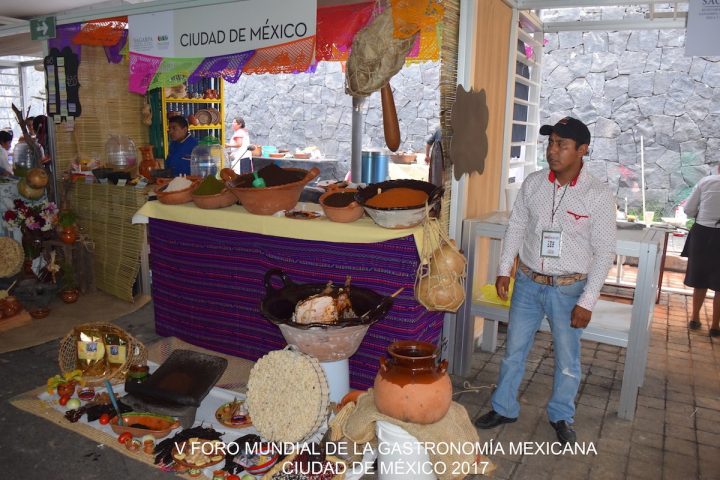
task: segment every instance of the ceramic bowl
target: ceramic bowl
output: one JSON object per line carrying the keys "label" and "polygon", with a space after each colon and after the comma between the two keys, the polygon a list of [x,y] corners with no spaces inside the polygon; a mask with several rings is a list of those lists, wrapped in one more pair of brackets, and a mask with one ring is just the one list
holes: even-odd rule
{"label": "ceramic bowl", "polygon": [[123,426],[118,426],[118,417],[113,417],[110,423],[112,429],[117,435],[126,432],[130,433],[135,437],[141,437],[148,434],[158,438],[162,438],[168,435],[174,429],[180,426],[180,423],[173,417],[166,416],[147,413],[129,412],[122,415],[123,419]]}
{"label": "ceramic bowl", "polygon": [[301,172],[305,172],[305,176],[301,180],[286,184],[269,187],[260,188],[246,187],[232,187],[231,190],[249,213],[260,215],[271,215],[282,210],[291,210],[295,207],[306,184],[316,178],[320,171],[316,166],[309,171],[304,169],[290,168],[284,169]]}
{"label": "ceramic bowl", "polygon": [[311,157],[311,153],[302,153],[298,152],[293,155],[294,158],[299,159],[310,159]]}
{"label": "ceramic bowl", "polygon": [[269,158],[283,158],[285,157],[285,153],[278,152],[276,153],[269,153]]}
{"label": "ceramic bowl", "polygon": [[160,202],[166,204],[173,205],[187,203],[193,201],[192,192],[198,187],[200,182],[198,180],[194,180],[188,188],[171,192],[164,192],[169,183],[161,186],[156,191],[157,197]]}
{"label": "ceramic bowl", "polygon": [[403,179],[405,180],[391,180],[383,182],[370,184],[365,187],[359,188],[355,198],[364,208],[366,213],[381,227],[393,229],[400,229],[409,228],[419,225],[426,218],[426,208],[425,204],[406,206],[373,207],[366,205],[366,202],[381,192],[397,188],[408,188],[425,192],[428,196],[427,205],[432,208],[442,197],[443,188],[428,182],[417,180]]}
{"label": "ceramic bowl", "polygon": [[325,204],[325,199],[330,196],[337,193],[357,193],[357,189],[349,189],[342,188],[338,189],[330,189],[320,196],[319,202],[322,207],[325,214],[331,221],[342,223],[348,223],[356,221],[364,215],[364,208],[356,201],[352,201],[349,205],[342,207],[329,206]]}
{"label": "ceramic bowl", "polygon": [[400,164],[411,164],[416,163],[417,154],[413,153],[406,154],[400,153],[395,154],[390,154],[390,158],[393,163]]}
{"label": "ceramic bowl", "polygon": [[266,444],[262,444],[256,449],[259,454],[251,457],[249,462],[243,464],[247,472],[252,475],[261,475],[267,472],[276,464],[279,459],[279,454],[273,451],[271,446]]}
{"label": "ceramic bowl", "polygon": [[225,189],[218,194],[208,195],[192,195],[192,200],[198,208],[207,209],[215,209],[229,207],[237,202],[237,198],[233,192],[229,189]]}

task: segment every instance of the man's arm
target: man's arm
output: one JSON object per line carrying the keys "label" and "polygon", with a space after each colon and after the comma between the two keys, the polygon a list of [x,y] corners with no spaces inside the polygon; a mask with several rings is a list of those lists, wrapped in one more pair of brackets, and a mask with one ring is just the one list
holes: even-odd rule
{"label": "man's arm", "polygon": [[576,304],[588,311],[592,311],[599,297],[601,289],[614,260],[616,249],[616,234],[617,230],[614,198],[609,190],[605,190],[601,195],[593,213],[591,229],[591,244],[593,252],[593,259],[588,274],[587,282],[583,293]]}
{"label": "man's arm", "polygon": [[529,211],[528,207],[529,203],[528,196],[528,181],[524,181],[513,207],[504,239],[501,257],[497,273],[498,276],[509,277],[511,271],[516,257],[519,252],[524,240],[525,232],[528,223]]}

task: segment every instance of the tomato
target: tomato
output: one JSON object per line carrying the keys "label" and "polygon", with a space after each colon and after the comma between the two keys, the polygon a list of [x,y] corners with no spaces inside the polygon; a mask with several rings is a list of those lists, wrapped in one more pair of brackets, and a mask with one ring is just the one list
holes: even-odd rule
{"label": "tomato", "polygon": [[58,401],[59,405],[64,406],[67,404],[71,397],[71,395],[67,394],[65,394],[60,397]]}
{"label": "tomato", "polygon": [[132,440],[133,436],[130,432],[122,432],[118,437],[118,442],[122,444],[126,444],[127,442]]}
{"label": "tomato", "polygon": [[236,475],[232,474],[228,476],[227,475],[226,480],[240,480],[240,477]]}
{"label": "tomato", "polygon": [[110,422],[111,418],[110,414],[106,413],[104,413],[100,415],[99,419],[99,423],[103,425],[107,425]]}

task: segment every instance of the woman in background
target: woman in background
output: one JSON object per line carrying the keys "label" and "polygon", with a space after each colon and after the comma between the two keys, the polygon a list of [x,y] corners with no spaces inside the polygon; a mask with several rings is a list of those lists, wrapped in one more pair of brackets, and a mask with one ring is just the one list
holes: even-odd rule
{"label": "woman in background", "polygon": [[241,117],[235,117],[232,123],[233,134],[229,142],[225,146],[231,148],[230,158],[231,164],[231,168],[238,174],[252,173],[253,169],[250,147],[249,133],[245,126],[245,120]]}
{"label": "woman in background", "polygon": [[695,222],[688,235],[681,256],[688,258],[686,274],[684,284],[693,288],[693,301],[692,316],[688,325],[690,329],[698,329],[702,326],[699,315],[708,289],[715,291],[709,335],[715,337],[720,336],[720,251],[718,247],[720,243],[720,174],[706,176],[699,181],[686,201],[685,210],[688,216],[695,218]]}

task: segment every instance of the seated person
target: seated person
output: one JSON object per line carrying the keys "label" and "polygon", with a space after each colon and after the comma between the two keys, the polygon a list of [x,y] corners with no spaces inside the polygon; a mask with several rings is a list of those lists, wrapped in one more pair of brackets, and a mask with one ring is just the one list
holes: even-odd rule
{"label": "seated person", "polygon": [[169,138],[172,140],[169,146],[169,152],[165,164],[165,168],[171,168],[173,175],[177,176],[183,174],[189,175],[191,171],[190,163],[192,150],[197,146],[198,142],[188,131],[188,122],[183,116],[177,115],[169,119]]}
{"label": "seated person", "polygon": [[12,131],[0,130],[0,176],[8,176],[13,174],[13,168],[9,161],[9,157],[8,152],[9,152],[13,137]]}

